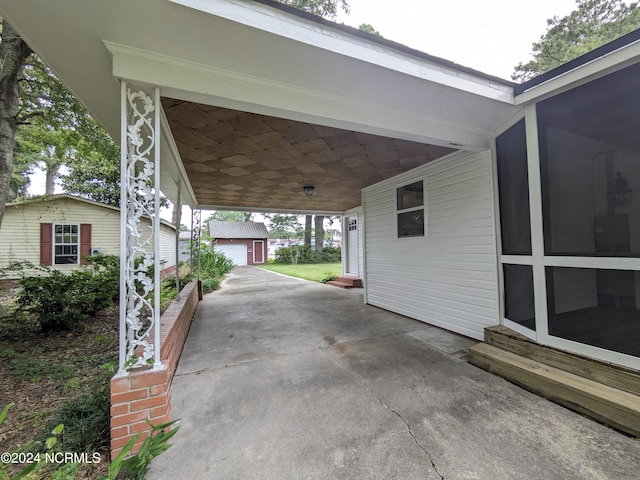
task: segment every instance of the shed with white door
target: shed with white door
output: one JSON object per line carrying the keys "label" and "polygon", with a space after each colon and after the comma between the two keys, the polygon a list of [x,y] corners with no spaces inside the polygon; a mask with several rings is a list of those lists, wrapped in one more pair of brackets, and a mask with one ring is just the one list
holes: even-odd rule
{"label": "shed with white door", "polygon": [[209,224],[209,231],[210,235],[214,241],[214,250],[223,253],[234,262],[235,265],[242,266],[267,263],[268,253],[268,232],[264,223],[247,221],[243,222],[211,221]]}

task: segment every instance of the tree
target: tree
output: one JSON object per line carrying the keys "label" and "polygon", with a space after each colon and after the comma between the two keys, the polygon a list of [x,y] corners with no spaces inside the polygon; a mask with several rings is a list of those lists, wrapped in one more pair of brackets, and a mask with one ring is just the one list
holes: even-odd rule
{"label": "tree", "polygon": [[513,80],[523,82],[554,68],[640,27],[640,11],[636,3],[626,4],[620,0],[577,0],[577,8],[568,15],[562,18],[554,17],[547,21],[547,32],[541,37],[539,42],[533,43],[533,59],[525,64],[520,63],[515,67],[515,71],[512,75]]}
{"label": "tree", "polygon": [[306,215],[305,217],[304,238],[304,244],[307,245],[311,245],[312,227],[312,215]]}
{"label": "tree", "polygon": [[346,0],[278,0],[282,3],[308,12],[317,15],[333,20],[337,17],[338,9],[342,10],[346,13],[348,13],[350,8]]}
{"label": "tree", "polygon": [[32,53],[28,45],[22,40],[14,29],[8,22],[4,22],[0,44],[0,226],[3,218],[6,203],[10,194],[13,168],[13,154],[18,126],[23,120],[20,109],[21,105],[20,99],[22,92],[20,83],[22,71],[27,59]]}
{"label": "tree", "polygon": [[359,25],[358,29],[365,32],[379,36],[381,36],[380,32],[375,29],[371,24],[363,23]]}
{"label": "tree", "polygon": [[323,248],[324,240],[324,218],[326,217],[320,215],[316,215],[314,219],[315,225],[314,233],[315,239],[315,243],[314,250],[318,252],[322,252]]}
{"label": "tree", "polygon": [[[26,195],[29,176],[37,165],[47,172],[46,193],[52,193],[56,178],[61,179],[64,190],[96,201],[117,206],[120,200],[119,173],[119,148],[86,110],[31,50],[7,21],[2,19],[3,32],[0,41],[0,118],[0,225],[6,202],[19,195]],[[63,165],[66,173],[60,173]]]}
{"label": "tree", "polygon": [[217,221],[240,222],[244,222],[251,221],[253,214],[252,212],[228,211],[215,211],[205,220],[205,224],[207,224],[213,220]]}
{"label": "tree", "polygon": [[282,215],[278,214],[266,217],[270,219],[269,234],[269,238],[278,239],[284,239],[289,240],[302,238],[303,233],[303,229],[296,215]]}

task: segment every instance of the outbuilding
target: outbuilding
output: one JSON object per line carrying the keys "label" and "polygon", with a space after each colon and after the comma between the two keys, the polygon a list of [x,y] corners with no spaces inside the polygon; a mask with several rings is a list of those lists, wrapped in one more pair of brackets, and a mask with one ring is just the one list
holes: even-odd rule
{"label": "outbuilding", "polygon": [[254,222],[250,221],[242,222],[216,221],[209,221],[209,233],[214,242],[214,249],[225,254],[229,258],[233,260],[234,264],[241,266],[267,263],[268,255],[268,232],[264,223]]}

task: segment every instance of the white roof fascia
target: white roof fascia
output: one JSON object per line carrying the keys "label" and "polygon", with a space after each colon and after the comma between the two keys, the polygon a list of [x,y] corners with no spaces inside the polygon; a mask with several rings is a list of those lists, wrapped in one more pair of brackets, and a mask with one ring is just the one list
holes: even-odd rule
{"label": "white roof fascia", "polygon": [[540,101],[594,80],[601,77],[631,65],[640,61],[640,40],[618,49],[603,56],[533,87],[519,95],[515,97],[515,105],[522,106]]}
{"label": "white roof fascia", "polygon": [[514,98],[512,87],[504,85],[451,68],[409,55],[389,47],[377,44],[304,18],[295,16],[259,3],[242,0],[168,0],[174,3],[230,20],[245,25],[316,47],[403,73],[422,79],[512,105]]}
{"label": "white roof fascia", "polygon": [[[285,117],[301,121],[329,125],[337,128],[350,129],[407,140],[478,151],[490,147],[490,134],[471,128],[447,123],[424,114],[419,114],[388,106],[366,102],[348,97],[331,94],[249,75],[111,42],[103,41],[113,58],[113,76],[137,83],[160,86],[162,95],[187,101],[209,104],[214,100],[217,106],[266,115],[277,116],[279,112],[286,112]],[[438,139],[450,139],[450,144]]]}

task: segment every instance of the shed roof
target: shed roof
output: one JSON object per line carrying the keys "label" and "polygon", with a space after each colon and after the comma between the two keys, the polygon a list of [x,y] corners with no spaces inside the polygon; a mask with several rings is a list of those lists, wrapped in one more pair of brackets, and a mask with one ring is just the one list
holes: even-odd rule
{"label": "shed roof", "polygon": [[249,221],[245,222],[211,221],[209,222],[210,236],[213,238],[268,238],[268,232],[264,223],[254,222]]}

